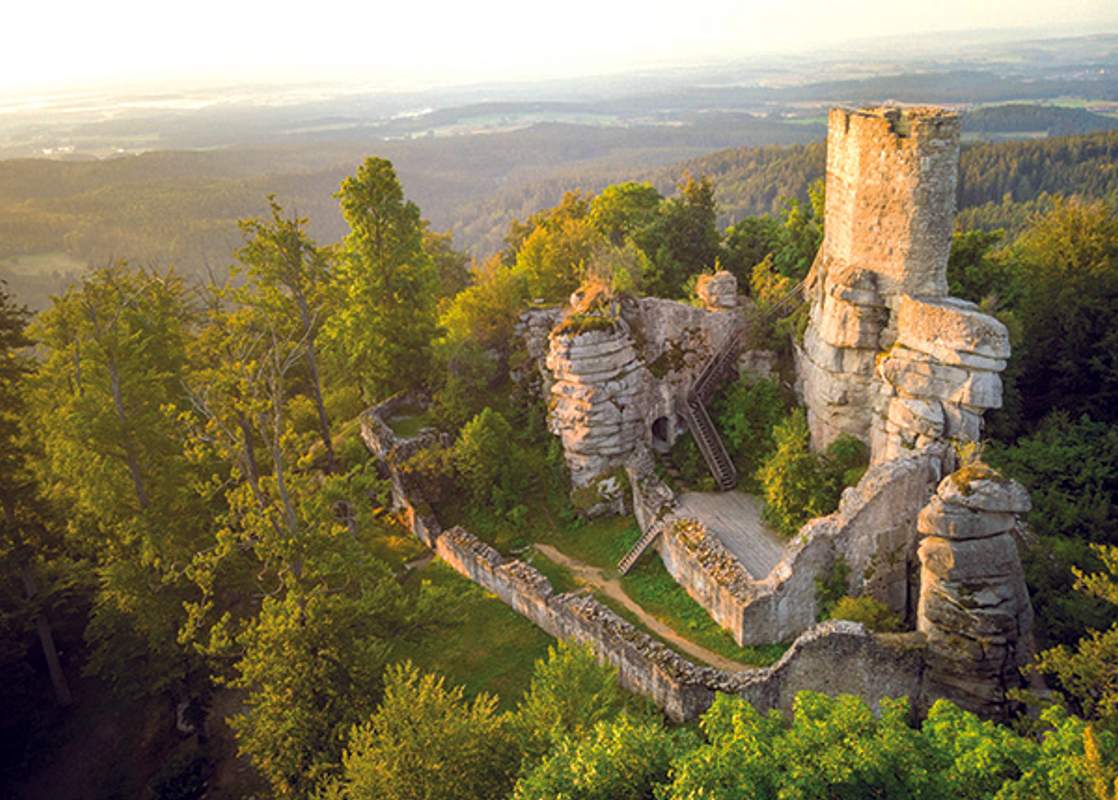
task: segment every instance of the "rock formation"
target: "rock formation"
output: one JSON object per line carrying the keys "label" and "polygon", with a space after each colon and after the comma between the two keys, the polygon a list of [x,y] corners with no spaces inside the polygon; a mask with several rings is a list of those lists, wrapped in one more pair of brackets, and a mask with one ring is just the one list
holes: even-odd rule
{"label": "rock formation", "polygon": [[1005,327],[972,304],[947,296],[946,266],[950,250],[959,147],[959,119],[954,113],[930,108],[881,108],[856,111],[832,110],[829,122],[825,238],[809,278],[810,322],[798,355],[798,371],[815,447],[823,447],[843,432],[869,443],[875,464],[941,440],[978,440],[983,409],[1001,406],[1000,373],[1010,352]]}
{"label": "rock formation", "polygon": [[707,309],[711,311],[736,308],[738,303],[736,278],[727,271],[723,270],[716,273],[699,275],[695,288],[697,295]]}
{"label": "rock formation", "polygon": [[[688,389],[709,358],[740,329],[742,319],[735,306],[737,299],[736,280],[728,273],[718,273],[707,280],[709,310],[658,298],[627,299],[616,303],[616,315],[579,312],[579,298],[575,297],[564,321],[551,328],[543,361],[549,429],[561,439],[577,506],[582,511],[603,511],[616,505],[613,487],[623,475],[625,466],[641,446],[662,450],[671,446],[683,428],[681,411]],[[521,329],[529,353],[540,348],[539,329],[545,318],[537,312],[522,318]]]}
{"label": "rock formation", "polygon": [[[609,479],[611,471],[619,467],[642,439],[644,420],[641,406],[648,376],[638,356],[626,324],[620,320],[608,329],[580,333],[558,334],[552,337],[546,363],[553,377],[548,419],[550,431],[560,437],[574,488],[586,488]],[[603,487],[603,500],[607,500],[611,488]],[[598,503],[591,498],[591,503],[579,504],[594,507]]]}
{"label": "rock formation", "polygon": [[967,467],[948,476],[939,484],[936,494],[918,516],[921,572],[917,627],[928,638],[927,679],[932,694],[947,697],[964,707],[987,716],[1002,717],[1008,709],[1007,690],[1021,684],[1019,669],[1032,655],[1032,613],[1014,532],[1019,523],[1018,517],[1031,507],[1026,489],[981,465]]}

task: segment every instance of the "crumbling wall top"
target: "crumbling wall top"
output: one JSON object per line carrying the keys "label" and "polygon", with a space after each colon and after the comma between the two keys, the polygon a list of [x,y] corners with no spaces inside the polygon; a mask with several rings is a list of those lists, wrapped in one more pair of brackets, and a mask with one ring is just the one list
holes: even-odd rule
{"label": "crumbling wall top", "polygon": [[875,272],[879,277],[879,289],[886,298],[901,293],[940,296],[946,295],[946,267],[954,218],[959,150],[960,122],[957,113],[938,107],[879,107],[855,110],[836,108],[830,112],[828,139],[826,220],[823,259]]}

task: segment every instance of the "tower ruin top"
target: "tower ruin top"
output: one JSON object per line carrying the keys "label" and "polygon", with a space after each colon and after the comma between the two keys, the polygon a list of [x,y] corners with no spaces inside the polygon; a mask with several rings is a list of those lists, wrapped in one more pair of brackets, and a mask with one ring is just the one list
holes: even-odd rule
{"label": "tower ruin top", "polygon": [[877,274],[879,290],[887,302],[898,294],[941,296],[947,295],[946,267],[951,243],[958,169],[960,124],[958,114],[938,107],[882,107],[854,110],[835,108],[830,112],[828,134],[826,220],[823,257],[835,267],[865,270]]}

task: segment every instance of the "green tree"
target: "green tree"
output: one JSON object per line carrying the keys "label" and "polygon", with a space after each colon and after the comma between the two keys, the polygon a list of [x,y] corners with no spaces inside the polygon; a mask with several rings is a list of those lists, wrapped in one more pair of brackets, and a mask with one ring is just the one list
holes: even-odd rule
{"label": "green tree", "polygon": [[1042,644],[1073,644],[1090,628],[1104,629],[1118,619],[1118,609],[1084,593],[1073,591],[1072,565],[1090,569],[1101,569],[1102,565],[1088,546],[1088,542],[1118,544],[1118,427],[1082,417],[1075,421],[1060,411],[1049,415],[1034,432],[1009,445],[993,441],[985,452],[991,464],[1029,489],[1033,507],[1027,521],[1040,540],[1024,550],[1023,557]]}
{"label": "green tree", "polygon": [[444,677],[421,673],[409,663],[391,667],[386,676],[383,702],[367,721],[352,729],[343,759],[344,771],[341,781],[326,796],[352,800],[455,800],[459,798],[496,799],[505,797],[512,786],[517,764],[517,750],[507,730],[507,718],[497,712],[497,698],[483,693],[467,702],[462,686],[447,688]]}
{"label": "green tree", "polygon": [[445,332],[441,340],[452,347],[473,343],[491,349],[507,349],[517,318],[528,302],[528,286],[524,276],[495,257],[484,263],[475,276],[475,282],[457,294],[441,311],[439,325]]}
{"label": "green tree", "polygon": [[651,797],[654,788],[666,781],[671,761],[678,754],[695,746],[696,738],[690,730],[668,731],[659,720],[637,721],[623,713],[614,719],[600,721],[581,734],[564,736],[553,746],[542,760],[519,779],[512,797],[516,800],[551,800],[555,798],[578,798],[582,800],[640,800]]}
{"label": "green tree", "polygon": [[1019,314],[1023,329],[1023,351],[1019,355],[1021,372],[1017,379],[1026,420],[1034,425],[1054,409],[1064,410],[1074,417],[1086,413],[1096,420],[1118,423],[1118,320],[1112,312],[1118,303],[1118,213],[1103,201],[1088,203],[1073,199],[1055,201],[1051,211],[1035,219],[1013,246],[1011,256],[1020,274],[1021,294]]}
{"label": "green tree", "polygon": [[305,233],[307,219],[294,216],[288,218],[273,196],[268,196],[271,220],[247,219],[239,223],[247,242],[238,252],[238,259],[245,269],[249,282],[236,296],[237,301],[256,308],[268,318],[271,329],[284,331],[302,343],[302,356],[306,369],[310,395],[314,402],[328,470],[334,471],[337,465],[323,393],[317,340],[323,324],[332,311],[328,290],[333,279],[332,267],[326,256]]}
{"label": "green tree", "polygon": [[618,682],[617,670],[611,666],[600,664],[589,647],[561,642],[549,648],[546,660],[538,660],[534,667],[531,683],[516,712],[515,727],[519,734],[521,750],[530,757],[537,758],[567,736],[576,741],[583,739],[597,722],[613,718],[622,708],[623,698]]}
{"label": "green tree", "polygon": [[28,435],[28,415],[27,396],[34,364],[27,349],[32,343],[24,331],[31,312],[15,302],[0,281],[0,669],[7,678],[0,688],[0,704],[6,708],[5,720],[0,725],[0,734],[10,742],[30,741],[25,725],[41,716],[25,645],[29,632],[35,632],[57,705],[69,705],[73,699],[56,644],[51,612],[68,594],[66,582],[73,568],[66,561],[57,532],[61,526],[41,500],[32,463],[38,456],[33,440]]}
{"label": "green tree", "polygon": [[427,223],[423,223],[423,237],[422,244],[424,251],[433,262],[436,274],[437,298],[442,299],[452,298],[471,284],[472,279],[469,256],[465,253],[455,249],[453,243],[453,235],[449,232],[439,232],[431,231]]}
{"label": "green tree", "polygon": [[430,371],[430,344],[436,331],[437,274],[435,265],[423,246],[423,228],[418,207],[406,199],[391,163],[383,158],[368,158],[354,176],[344,179],[338,194],[343,215],[350,228],[341,248],[337,282],[342,297],[339,308],[326,323],[326,331],[344,369],[356,374],[368,401],[386,396],[396,391],[416,387],[428,378]]}
{"label": "green tree", "polygon": [[[1064,692],[1087,718],[1098,721],[1109,730],[1118,732],[1118,622],[1105,631],[1091,630],[1079,642],[1074,650],[1065,645],[1060,645],[1040,653],[1033,666],[1036,671],[1054,676]],[[1118,606],[1118,547],[1111,545],[1093,545],[1094,549],[1103,566],[1102,572],[1087,573],[1073,567],[1075,578],[1074,589],[1113,606]]]}
{"label": "green tree", "polygon": [[190,590],[183,571],[206,538],[213,509],[207,499],[195,492],[196,467],[183,453],[178,415],[191,413],[184,385],[187,339],[194,314],[182,283],[173,273],[161,274],[119,265],[89,273],[79,286],[70,289],[36,319],[30,330],[43,352],[32,395],[32,411],[44,452],[39,464],[46,494],[68,505],[72,546],[94,562],[97,585],[87,636],[93,648],[88,667],[121,689],[149,693],[178,687],[201,666],[176,646],[176,634]]}
{"label": "green tree", "polygon": [[823,458],[810,450],[810,435],[803,409],[798,408],[774,428],[773,437],[775,446],[771,454],[760,466],[757,476],[763,488],[765,501],[764,517],[785,537],[793,536],[807,520],[830,513],[838,501],[833,478],[827,472]]}
{"label": "green tree", "polygon": [[733,455],[744,486],[755,491],[757,487],[757,471],[775,448],[774,429],[786,413],[786,403],[779,385],[774,380],[745,375],[722,392],[715,403],[714,410],[719,428],[723,435],[726,446]]}
{"label": "green tree", "polygon": [[1008,259],[997,256],[996,249],[1005,239],[1004,231],[998,229],[957,231],[953,234],[952,245],[947,270],[947,275],[950,294],[979,304],[991,296],[997,297],[998,304],[1010,306],[1016,305],[1018,289],[1016,285],[1016,276]]}
{"label": "green tree", "polygon": [[697,179],[687,173],[679,182],[678,194],[661,203],[659,219],[635,240],[650,257],[656,266],[656,275],[649,285],[654,294],[667,297],[680,297],[687,281],[691,276],[713,267],[721,254],[721,239],[717,226],[717,212],[712,181],[705,176]]}
{"label": "green tree", "polygon": [[[334,542],[316,542],[323,552],[305,559],[298,582],[264,601],[260,611],[237,636],[233,653],[239,653],[233,677],[223,683],[246,691],[245,709],[229,719],[241,754],[246,756],[269,782],[274,798],[300,798],[335,773],[346,731],[373,711],[381,694],[383,671],[390,657],[393,639],[401,635],[409,623],[407,602],[388,566],[372,559],[358,542],[349,542],[347,534],[334,534]],[[318,534],[307,531],[305,539]],[[299,543],[305,551],[310,543]]]}
{"label": "green tree", "polygon": [[946,798],[934,771],[929,769],[933,753],[921,734],[908,725],[908,709],[906,701],[882,700],[879,717],[860,698],[849,696],[830,697],[806,691],[796,695],[790,722],[777,710],[764,716],[742,699],[720,694],[700,722],[707,742],[678,758],[672,769],[673,783],[658,796],[682,800],[705,798],[716,800],[747,797],[763,800],[791,797],[827,799],[881,797]]}
{"label": "green tree", "polygon": [[608,186],[591,201],[589,209],[590,223],[616,246],[621,246],[631,238],[638,238],[655,222],[660,205],[663,199],[659,192],[649,183],[626,182]]}
{"label": "green tree", "polygon": [[737,278],[740,286],[748,286],[751,279],[753,268],[779,247],[782,231],[781,223],[771,215],[744,218],[726,229],[724,237],[722,263],[723,267],[734,274]]}
{"label": "green tree", "polygon": [[578,287],[585,277],[590,260],[603,243],[603,239],[586,217],[561,217],[546,224],[539,225],[527,235],[517,252],[515,270],[525,278],[530,298],[552,302],[563,301]]}
{"label": "green tree", "polygon": [[462,427],[453,449],[452,460],[464,487],[476,504],[487,503],[499,496],[501,492],[511,495],[522,476],[515,475],[516,448],[512,435],[512,427],[501,413],[487,407]]}

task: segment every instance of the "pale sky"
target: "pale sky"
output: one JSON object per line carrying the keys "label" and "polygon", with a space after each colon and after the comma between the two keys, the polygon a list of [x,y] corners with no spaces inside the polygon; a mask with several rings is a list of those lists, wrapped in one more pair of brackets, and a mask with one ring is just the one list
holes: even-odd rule
{"label": "pale sky", "polygon": [[4,0],[0,12],[0,91],[38,87],[69,88],[109,82],[228,78],[238,79],[351,77],[396,89],[418,84],[584,75],[634,66],[695,63],[781,51],[807,50],[861,36],[909,36],[918,32],[1017,27],[1106,32],[1118,31],[1117,0],[844,0],[515,0],[53,0]]}

